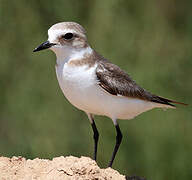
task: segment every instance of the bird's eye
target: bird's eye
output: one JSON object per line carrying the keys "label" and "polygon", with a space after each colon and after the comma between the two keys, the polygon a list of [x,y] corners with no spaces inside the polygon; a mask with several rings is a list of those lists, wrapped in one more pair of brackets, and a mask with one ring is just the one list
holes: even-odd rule
{"label": "bird's eye", "polygon": [[69,40],[73,38],[73,33],[66,33],[66,34],[61,37],[64,38],[62,39]]}

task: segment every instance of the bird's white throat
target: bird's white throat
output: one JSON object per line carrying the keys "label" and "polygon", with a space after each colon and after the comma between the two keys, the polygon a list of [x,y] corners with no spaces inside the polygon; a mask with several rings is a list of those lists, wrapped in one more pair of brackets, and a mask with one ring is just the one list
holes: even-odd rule
{"label": "bird's white throat", "polygon": [[51,50],[55,52],[57,58],[57,62],[58,66],[60,64],[67,63],[68,61],[72,59],[74,60],[78,60],[82,59],[87,55],[89,55],[93,53],[93,51],[91,47],[89,46],[85,48],[76,48],[65,46],[56,46],[58,45],[51,47]]}

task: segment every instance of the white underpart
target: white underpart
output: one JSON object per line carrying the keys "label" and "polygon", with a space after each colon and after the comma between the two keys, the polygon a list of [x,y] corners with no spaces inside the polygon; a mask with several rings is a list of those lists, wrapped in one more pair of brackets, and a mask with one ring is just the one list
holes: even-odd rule
{"label": "white underpart", "polygon": [[[79,50],[65,49],[59,51],[53,49],[57,55],[57,59],[56,72],[59,84],[64,94],[71,104],[72,104],[79,109],[84,111],[89,114],[89,113],[97,115],[104,115],[110,117],[115,123],[116,119],[131,119],[143,112],[147,111],[156,107],[166,107],[166,106],[159,104],[138,99],[121,96],[112,95],[101,88],[98,84],[97,78],[95,72],[97,64],[90,68],[86,65],[82,66],[71,66],[68,62],[72,59],[78,59],[82,58],[85,54],[93,52],[89,46],[88,48]],[[70,51],[66,57],[66,51]]]}

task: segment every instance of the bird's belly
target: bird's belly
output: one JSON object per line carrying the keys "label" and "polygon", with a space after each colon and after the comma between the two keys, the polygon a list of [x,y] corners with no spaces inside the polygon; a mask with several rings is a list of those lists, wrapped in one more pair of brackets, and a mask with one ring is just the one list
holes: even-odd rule
{"label": "bird's belly", "polygon": [[81,67],[70,67],[66,64],[62,69],[56,68],[58,81],[61,88],[64,94],[71,104],[84,111],[88,113],[99,115],[103,115],[107,116],[111,118],[126,119],[131,119],[143,112],[154,108],[154,104],[143,100],[135,99],[127,97],[111,95],[99,86],[97,80],[95,73],[95,67],[88,68],[87,66]]}

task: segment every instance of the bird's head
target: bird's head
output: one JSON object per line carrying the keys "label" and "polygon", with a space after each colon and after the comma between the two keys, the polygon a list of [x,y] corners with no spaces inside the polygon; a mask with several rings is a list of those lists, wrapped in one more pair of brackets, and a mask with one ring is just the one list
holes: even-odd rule
{"label": "bird's head", "polygon": [[85,48],[89,46],[87,42],[86,32],[82,26],[74,22],[61,22],[63,23],[58,23],[50,27],[50,28],[48,31],[48,40],[36,48],[35,48],[33,52],[36,52],[41,50],[48,49],[48,48],[54,51],[57,56],[60,56],[61,54],[65,54],[65,55],[74,51],[78,51]]}

